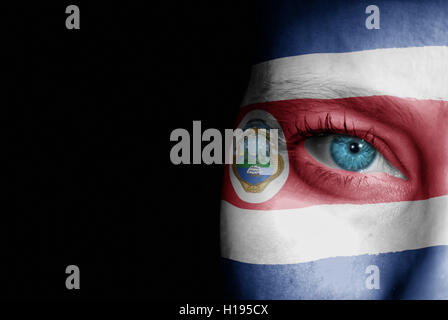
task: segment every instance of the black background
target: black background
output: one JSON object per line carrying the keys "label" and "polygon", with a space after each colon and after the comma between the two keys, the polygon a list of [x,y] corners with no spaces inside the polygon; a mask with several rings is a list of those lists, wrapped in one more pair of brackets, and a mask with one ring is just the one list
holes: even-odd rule
{"label": "black background", "polygon": [[[57,4],[37,4],[5,9],[3,44],[7,55],[3,76],[7,79],[3,123],[7,148],[3,183],[6,189],[0,233],[2,275],[0,292],[3,297],[62,298],[216,299],[222,297],[219,251],[219,203],[224,165],[173,165],[170,161],[170,132],[176,128],[184,128],[192,133],[192,120],[202,120],[202,128],[232,128],[248,81],[258,26],[256,8],[250,3],[212,2],[180,2],[161,5],[147,1],[146,5],[128,2],[61,2]],[[71,264],[79,265],[81,273],[81,290],[65,289],[65,267]],[[65,29],[65,7],[70,4],[79,5],[81,15],[81,30]]]}

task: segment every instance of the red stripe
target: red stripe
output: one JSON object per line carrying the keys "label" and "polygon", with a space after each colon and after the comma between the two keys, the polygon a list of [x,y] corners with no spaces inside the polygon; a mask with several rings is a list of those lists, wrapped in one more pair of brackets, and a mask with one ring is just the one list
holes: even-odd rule
{"label": "red stripe", "polygon": [[[304,99],[270,102],[251,105],[241,109],[237,122],[238,124],[247,112],[256,109],[265,110],[274,116],[282,127],[287,143],[290,169],[288,179],[280,191],[268,201],[257,204],[248,203],[240,199],[234,190],[229,179],[229,169],[226,167],[223,194],[223,199],[241,208],[266,210],[277,209],[298,208],[321,204],[336,204],[349,203],[360,204],[420,200],[448,194],[448,101],[406,99],[387,96],[372,96],[338,99]],[[324,121],[327,116],[331,117],[332,122],[341,133],[345,132],[344,123],[349,130],[355,132],[362,137],[367,133],[375,137],[373,141],[376,148],[383,154],[386,159],[407,177],[407,181],[381,173],[360,174],[326,167],[312,158],[304,148],[305,138],[300,137],[298,129],[304,126],[304,118],[311,127],[316,126],[319,121]]]}

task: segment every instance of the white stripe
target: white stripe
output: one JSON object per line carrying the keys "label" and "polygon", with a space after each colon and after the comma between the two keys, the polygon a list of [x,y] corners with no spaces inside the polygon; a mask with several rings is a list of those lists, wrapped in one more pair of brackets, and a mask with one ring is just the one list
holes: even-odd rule
{"label": "white stripe", "polygon": [[324,53],[303,55],[276,59],[258,64],[253,67],[250,83],[243,102],[243,106],[255,103],[282,100],[311,98],[320,99],[329,99],[360,96],[389,95],[406,98],[448,100],[448,47],[442,46],[382,49],[343,53]]}
{"label": "white stripe", "polygon": [[338,205],[322,205],[298,209],[261,211],[240,209],[223,200],[221,212],[221,253],[223,257],[242,262],[257,264],[289,264],[307,262],[330,257],[385,253],[416,249],[439,245],[448,245],[448,195],[427,200],[417,201],[359,205],[350,204]]}

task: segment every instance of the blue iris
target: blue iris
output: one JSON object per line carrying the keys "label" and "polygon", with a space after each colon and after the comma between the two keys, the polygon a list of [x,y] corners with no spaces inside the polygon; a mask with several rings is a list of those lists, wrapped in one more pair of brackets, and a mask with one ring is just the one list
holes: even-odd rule
{"label": "blue iris", "polygon": [[335,163],[344,170],[353,171],[359,171],[368,168],[375,158],[376,157],[377,151],[372,145],[361,139],[349,136],[336,136],[332,141],[330,147],[330,154]]}

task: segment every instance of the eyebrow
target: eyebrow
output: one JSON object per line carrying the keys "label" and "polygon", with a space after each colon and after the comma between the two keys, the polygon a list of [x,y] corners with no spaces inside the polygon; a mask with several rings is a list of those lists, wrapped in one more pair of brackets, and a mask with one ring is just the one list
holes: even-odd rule
{"label": "eyebrow", "polygon": [[362,101],[361,98],[354,98],[350,100],[355,101],[359,100],[361,103],[355,102],[347,105],[356,111],[369,117],[373,117],[380,120],[386,121],[390,119],[396,120],[393,122],[398,122],[403,124],[414,125],[418,122],[418,114],[409,107],[406,103],[406,99],[389,96],[376,96],[377,99],[379,99],[379,103],[369,104],[369,108],[363,108],[361,105]]}
{"label": "eyebrow", "polygon": [[[364,115],[382,120],[387,120],[392,118],[400,123],[415,124],[418,120],[418,114],[408,106],[407,101],[411,101],[409,99],[379,94],[365,94],[366,90],[360,87],[349,86],[339,83],[335,83],[325,88],[325,92],[329,96],[318,100],[323,101],[327,100],[332,101],[332,106],[337,108],[341,107],[350,109]],[[353,94],[353,97],[343,98],[329,98],[339,95],[341,91]],[[367,97],[375,97],[376,103],[370,103],[368,108],[365,107],[365,102]],[[336,103],[339,101],[344,101],[344,103]]]}
{"label": "eyebrow", "polygon": [[[412,124],[417,123],[416,112],[411,110],[406,103],[406,99],[387,95],[364,88],[360,86],[350,85],[331,79],[319,79],[316,77],[308,76],[306,81],[288,80],[274,82],[270,81],[265,82],[266,88],[276,88],[275,94],[282,97],[287,97],[295,95],[299,91],[305,96],[313,96],[319,94],[318,100],[322,102],[328,101],[330,109],[334,109],[347,108],[372,118],[373,117],[382,120],[392,119],[401,123]],[[374,95],[379,103],[369,104],[369,108],[363,107],[366,97],[373,97]],[[263,99],[263,95],[267,92],[263,90],[257,100],[269,102],[289,100],[287,99],[281,99],[270,101],[271,99]],[[304,98],[304,100],[309,100],[314,98]],[[337,101],[345,101],[340,103]]]}

